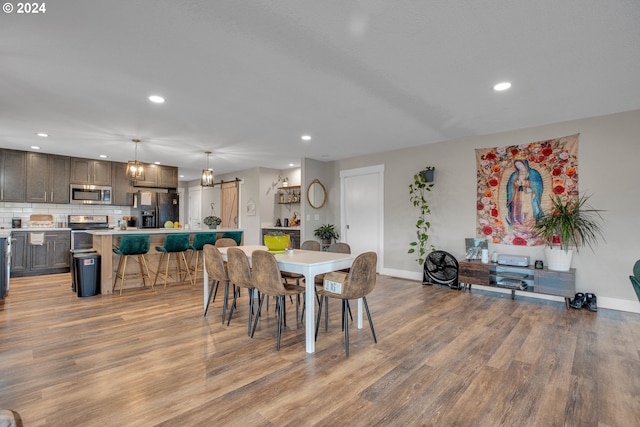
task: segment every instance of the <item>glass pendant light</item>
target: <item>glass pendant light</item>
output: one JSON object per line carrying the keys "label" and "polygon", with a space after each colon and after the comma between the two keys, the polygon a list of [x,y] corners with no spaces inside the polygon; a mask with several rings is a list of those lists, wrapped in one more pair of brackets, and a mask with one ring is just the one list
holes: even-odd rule
{"label": "glass pendant light", "polygon": [[201,182],[201,186],[208,187],[213,187],[214,185],[214,173],[213,169],[209,167],[209,157],[211,153],[211,151],[204,151],[207,156],[207,168],[202,170]]}
{"label": "glass pendant light", "polygon": [[134,159],[127,162],[126,176],[129,180],[133,180],[135,181],[140,180],[144,180],[144,164],[137,160],[137,151],[138,143],[142,141],[139,139],[131,139],[135,144],[135,152]]}

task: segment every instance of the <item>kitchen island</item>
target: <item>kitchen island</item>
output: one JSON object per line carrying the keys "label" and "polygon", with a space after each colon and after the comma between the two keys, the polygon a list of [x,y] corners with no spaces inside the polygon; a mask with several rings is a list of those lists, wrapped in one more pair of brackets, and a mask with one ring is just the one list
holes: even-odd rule
{"label": "kitchen island", "polygon": [[[165,237],[170,234],[190,234],[191,243],[195,234],[216,232],[219,239],[226,232],[241,233],[240,244],[243,243],[244,234],[242,229],[228,229],[224,228],[210,229],[145,229],[129,228],[126,230],[115,229],[111,230],[88,230],[87,232],[93,235],[93,249],[97,251],[101,256],[101,270],[100,274],[101,282],[101,294],[111,294],[116,270],[118,263],[119,255],[114,254],[112,249],[119,246],[120,237],[124,235],[146,234],[150,235],[151,243],[149,252],[145,256],[153,281],[158,269],[158,265],[160,258],[160,252],[155,250],[155,246],[163,246]],[[125,280],[125,289],[129,289],[143,286],[142,280]],[[137,271],[137,268],[128,268],[127,271]]]}

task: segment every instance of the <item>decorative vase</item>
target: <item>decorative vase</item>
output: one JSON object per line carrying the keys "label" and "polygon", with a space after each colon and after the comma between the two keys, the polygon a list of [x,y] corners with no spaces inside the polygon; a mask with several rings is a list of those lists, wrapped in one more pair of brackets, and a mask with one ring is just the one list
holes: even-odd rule
{"label": "decorative vase", "polygon": [[422,170],[420,173],[424,179],[425,181],[429,183],[434,181],[434,170]]}
{"label": "decorative vase", "polygon": [[208,226],[210,230],[211,229],[215,229],[217,228],[217,224],[212,224]]}
{"label": "decorative vase", "polygon": [[570,269],[573,252],[572,248],[567,251],[563,250],[559,247],[551,248],[547,247],[545,250],[545,254],[547,262],[547,269],[555,271],[569,271]]}

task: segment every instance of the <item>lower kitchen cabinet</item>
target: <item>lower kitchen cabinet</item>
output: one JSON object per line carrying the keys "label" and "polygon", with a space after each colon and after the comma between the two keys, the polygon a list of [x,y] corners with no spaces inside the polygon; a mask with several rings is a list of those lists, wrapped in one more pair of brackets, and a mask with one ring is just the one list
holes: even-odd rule
{"label": "lower kitchen cabinet", "polygon": [[[11,276],[17,277],[70,272],[70,266],[69,262],[70,256],[70,231],[62,231],[30,232],[12,232],[12,253]],[[39,234],[44,232],[44,239],[42,244],[33,244],[29,235],[32,233]]]}

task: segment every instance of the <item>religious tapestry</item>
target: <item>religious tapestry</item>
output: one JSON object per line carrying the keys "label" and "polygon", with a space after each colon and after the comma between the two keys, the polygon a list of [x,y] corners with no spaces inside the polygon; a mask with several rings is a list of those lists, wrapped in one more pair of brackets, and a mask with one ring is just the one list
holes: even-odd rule
{"label": "religious tapestry", "polygon": [[476,150],[477,170],[477,216],[476,233],[478,237],[486,237],[494,243],[529,246],[546,244],[532,231],[536,222],[551,205],[551,196],[560,195],[564,200],[578,199],[578,134],[551,140]]}

